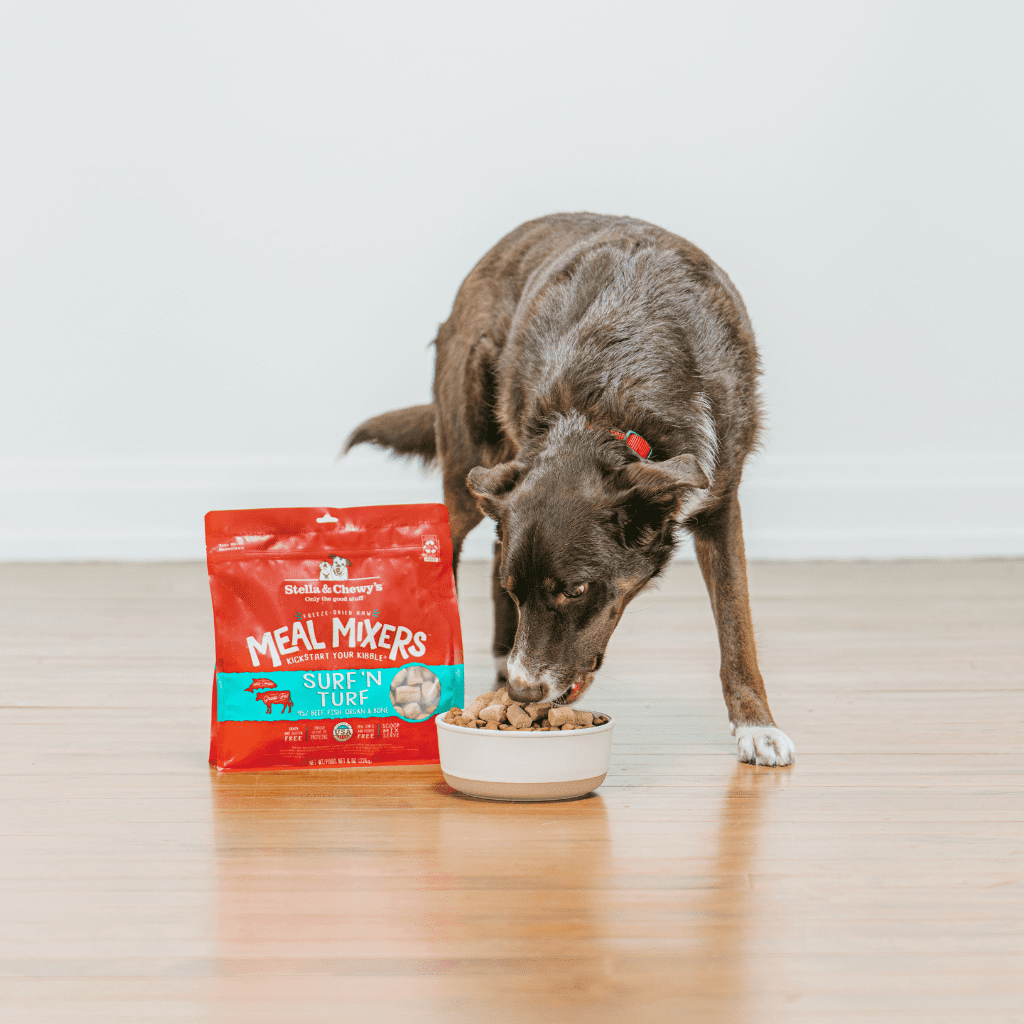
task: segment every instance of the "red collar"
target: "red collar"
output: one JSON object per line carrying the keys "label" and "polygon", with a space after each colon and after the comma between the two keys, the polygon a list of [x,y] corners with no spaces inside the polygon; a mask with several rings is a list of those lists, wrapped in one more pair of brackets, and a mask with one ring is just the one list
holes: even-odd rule
{"label": "red collar", "polygon": [[631,430],[626,432],[610,429],[609,434],[625,442],[640,458],[644,459],[648,458],[652,449],[650,444],[642,437]]}

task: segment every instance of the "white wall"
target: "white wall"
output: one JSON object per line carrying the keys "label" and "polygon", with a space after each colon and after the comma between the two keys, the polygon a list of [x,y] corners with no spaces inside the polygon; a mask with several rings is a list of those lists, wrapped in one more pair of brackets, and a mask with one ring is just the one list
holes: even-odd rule
{"label": "white wall", "polygon": [[431,339],[465,273],[493,242],[522,220],[555,210],[585,209],[639,215],[689,237],[723,265],[746,297],[764,355],[771,432],[744,490],[749,555],[771,557],[863,557],[1024,553],[1024,417],[1020,414],[1024,346],[1017,304],[1022,274],[1022,5],[1010,3],[685,3],[349,4],[346,3],[8,3],[0,14],[0,261],[0,491],[0,558],[201,557],[201,514],[209,508],[434,499],[437,483],[370,453],[333,463],[341,439],[365,415],[428,399]]}

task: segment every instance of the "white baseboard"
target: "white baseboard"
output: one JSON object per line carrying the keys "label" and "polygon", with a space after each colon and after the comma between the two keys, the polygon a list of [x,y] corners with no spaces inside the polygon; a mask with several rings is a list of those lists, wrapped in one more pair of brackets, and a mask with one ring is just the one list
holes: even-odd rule
{"label": "white baseboard", "polygon": [[[287,506],[336,506],[441,501],[439,478],[368,449],[336,462],[314,459],[0,459],[0,560],[179,560],[204,558],[203,516],[210,509]],[[821,559],[992,557],[1024,555],[1024,456],[861,458],[857,457],[808,458],[761,456],[748,467],[741,493],[748,558]],[[493,528],[485,522],[466,539],[464,558],[490,558]],[[679,557],[692,557],[691,545],[683,544]]]}

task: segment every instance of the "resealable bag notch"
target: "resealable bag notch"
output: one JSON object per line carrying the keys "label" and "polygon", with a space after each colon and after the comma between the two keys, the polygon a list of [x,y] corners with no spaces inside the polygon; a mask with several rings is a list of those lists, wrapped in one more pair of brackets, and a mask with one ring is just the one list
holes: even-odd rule
{"label": "resealable bag notch", "polygon": [[206,514],[207,556],[216,634],[216,664],[212,701],[210,763],[220,770],[300,768],[438,763],[434,716],[464,702],[464,665],[447,508],[442,503],[348,508],[305,508],[216,511]]}

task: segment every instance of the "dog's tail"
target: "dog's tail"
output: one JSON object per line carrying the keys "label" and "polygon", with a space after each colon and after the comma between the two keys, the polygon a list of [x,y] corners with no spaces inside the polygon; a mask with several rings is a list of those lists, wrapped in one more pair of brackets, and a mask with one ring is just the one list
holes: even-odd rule
{"label": "dog's tail", "polygon": [[342,456],[356,445],[366,443],[389,449],[398,455],[419,458],[428,466],[436,462],[435,411],[433,404],[428,404],[399,409],[370,418],[358,426],[347,439],[341,451]]}

